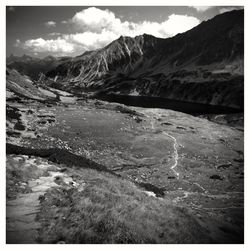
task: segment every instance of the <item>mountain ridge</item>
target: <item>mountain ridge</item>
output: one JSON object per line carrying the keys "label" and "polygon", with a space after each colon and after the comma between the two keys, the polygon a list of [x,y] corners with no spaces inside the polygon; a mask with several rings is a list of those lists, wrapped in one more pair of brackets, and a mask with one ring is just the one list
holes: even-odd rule
{"label": "mountain ridge", "polygon": [[[177,35],[173,37],[164,39],[145,34],[133,38],[122,36],[112,42],[103,48],[90,52],[84,57],[80,58],[83,60],[92,60],[91,55],[100,59],[105,55],[106,61],[101,62],[101,66],[107,62],[111,64],[109,68],[113,71],[112,62],[116,59],[115,56],[119,59],[125,59],[126,63],[137,59],[138,54],[144,57],[155,55],[159,56],[163,59],[170,56],[174,57],[170,62],[174,66],[182,65],[190,54],[195,52],[197,59],[199,65],[204,65],[219,61],[226,58],[232,60],[238,55],[243,55],[243,46],[238,46],[237,42],[241,43],[243,38],[243,26],[239,23],[243,21],[243,10],[239,10],[225,13],[217,16],[212,19],[203,22],[199,25],[188,31]],[[178,56],[184,58],[181,60],[172,54],[177,50]],[[78,79],[86,70],[83,72],[79,72]],[[239,41],[237,41],[239,34],[241,36]],[[206,35],[204,30],[209,30]],[[193,51],[195,45],[197,51]],[[161,49],[160,53],[155,49]],[[233,51],[233,53],[229,55],[229,51]],[[128,48],[131,53],[128,55]],[[199,55],[202,51],[203,55]],[[70,71],[68,75],[70,78]],[[229,47],[225,47],[226,44]]]}
{"label": "mountain ridge", "polygon": [[98,94],[111,94],[149,96],[161,97],[179,100],[243,108],[244,68],[244,10],[235,10],[218,15],[211,19],[203,22],[190,30],[169,38],[159,38],[146,34],[134,37],[121,36],[104,47],[93,51],[87,51],[78,56],[60,61],[52,62],[49,67],[43,70],[50,85],[53,81],[56,86],[72,92],[92,91]]}

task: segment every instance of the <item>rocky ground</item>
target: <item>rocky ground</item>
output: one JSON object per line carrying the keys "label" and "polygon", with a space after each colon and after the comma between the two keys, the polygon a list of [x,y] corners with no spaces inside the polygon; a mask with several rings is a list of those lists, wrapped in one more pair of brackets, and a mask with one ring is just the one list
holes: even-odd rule
{"label": "rocky ground", "polygon": [[7,243],[16,243],[139,243],[243,243],[244,213],[244,150],[243,145],[244,133],[243,124],[231,126],[216,123],[207,119],[169,110],[137,108],[94,100],[79,100],[75,103],[76,98],[65,95],[66,98],[50,104],[32,100],[17,100],[12,96],[7,103]]}

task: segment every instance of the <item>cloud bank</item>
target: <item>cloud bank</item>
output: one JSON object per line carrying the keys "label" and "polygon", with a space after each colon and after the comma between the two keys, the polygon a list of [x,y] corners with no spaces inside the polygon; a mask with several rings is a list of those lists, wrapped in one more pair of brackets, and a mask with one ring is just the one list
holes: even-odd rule
{"label": "cloud bank", "polygon": [[56,26],[56,22],[52,21],[49,21],[45,23],[45,26],[50,27],[55,27]]}
{"label": "cloud bank", "polygon": [[[146,33],[158,37],[165,38],[170,37],[188,30],[199,24],[200,20],[192,16],[171,14],[164,22],[155,22],[145,21],[136,23],[128,21],[121,21],[121,19],[116,17],[114,13],[107,9],[103,10],[93,7],[91,7],[76,13],[71,19],[63,23],[71,26],[73,32],[70,34],[63,34],[54,39],[47,39],[41,38],[31,39],[19,44],[19,46],[36,53],[43,52],[52,53],[55,55],[75,55],[83,53],[84,51],[98,49],[108,44],[122,35],[132,37]],[[46,23],[50,27],[57,25],[54,21],[50,21]]]}
{"label": "cloud bank", "polygon": [[204,12],[208,10],[209,9],[213,8],[215,6],[189,6],[193,8],[194,8],[199,12]]}

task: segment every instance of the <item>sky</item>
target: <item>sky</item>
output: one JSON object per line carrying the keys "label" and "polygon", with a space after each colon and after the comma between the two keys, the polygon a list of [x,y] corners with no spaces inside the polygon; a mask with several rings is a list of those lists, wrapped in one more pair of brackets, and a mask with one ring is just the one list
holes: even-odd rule
{"label": "sky", "polygon": [[193,28],[203,21],[210,19],[216,15],[242,7],[233,6],[133,6],[42,6],[6,6],[6,55],[14,54],[19,56],[26,54],[37,57],[44,57],[48,55],[57,56],[74,56],[82,54],[86,51],[98,49],[105,46],[122,35],[132,37],[146,33],[163,38],[167,38],[186,31]]}

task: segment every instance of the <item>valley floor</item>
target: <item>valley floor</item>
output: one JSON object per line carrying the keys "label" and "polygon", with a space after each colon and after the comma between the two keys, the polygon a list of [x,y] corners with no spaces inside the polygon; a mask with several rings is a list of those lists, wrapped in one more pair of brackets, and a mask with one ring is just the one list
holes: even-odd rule
{"label": "valley floor", "polygon": [[7,101],[7,243],[244,243],[244,155],[243,151],[244,129],[215,123],[205,119],[170,110],[128,107],[123,105],[94,100],[79,100],[77,104],[69,103],[45,104],[33,101]]}

